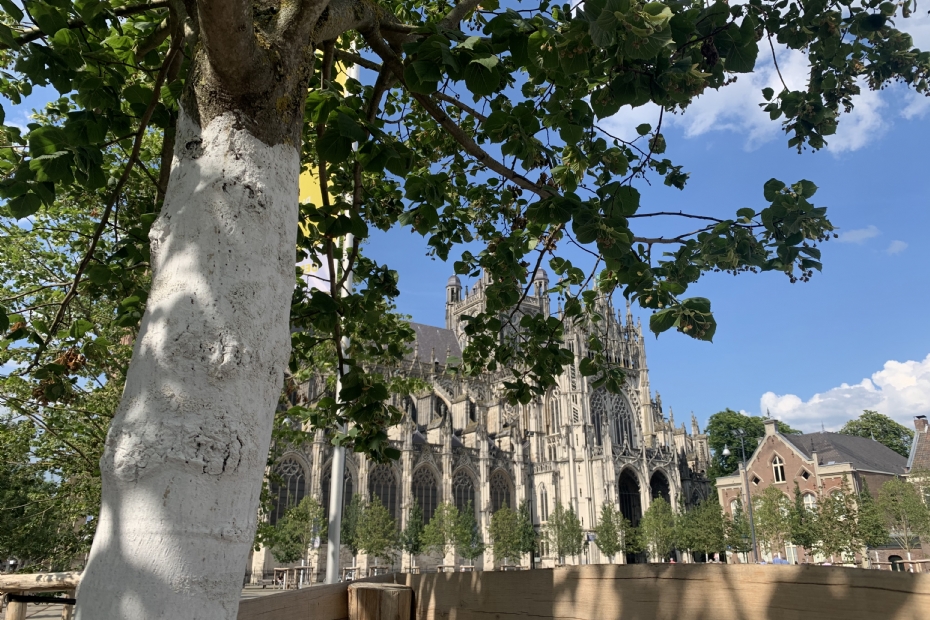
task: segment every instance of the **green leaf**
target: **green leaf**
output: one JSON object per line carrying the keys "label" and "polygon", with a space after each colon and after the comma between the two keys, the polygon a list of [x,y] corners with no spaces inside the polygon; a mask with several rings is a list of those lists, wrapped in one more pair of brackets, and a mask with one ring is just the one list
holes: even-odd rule
{"label": "green leaf", "polygon": [[785,183],[773,178],[768,181],[764,184],[764,197],[768,202],[773,202],[782,190],[786,187]]}
{"label": "green leaf", "polygon": [[647,123],[639,124],[636,129],[637,133],[641,136],[648,134],[651,130],[651,125]]}
{"label": "green leaf", "polygon": [[111,271],[106,265],[96,264],[92,264],[85,269],[85,274],[90,281],[98,285],[105,285],[110,279],[111,275]]}
{"label": "green leaf", "polygon": [[63,11],[44,2],[34,1],[29,3],[29,7],[30,15],[42,32],[48,35],[55,35],[59,30],[67,28],[67,19]]}
{"label": "green leaf", "polygon": [[661,333],[666,331],[675,325],[678,319],[678,308],[667,308],[654,313],[650,318],[650,330],[658,336]]}
{"label": "green leaf", "polygon": [[771,88],[767,87],[762,90],[762,92],[763,98],[767,101],[771,101],[771,100],[774,95],[774,90]]}
{"label": "green leaf", "polygon": [[94,327],[94,324],[89,321],[82,319],[77,319],[72,325],[69,331],[69,335],[73,338],[80,338]]}
{"label": "green leaf", "polygon": [[465,79],[466,87],[474,94],[480,96],[492,95],[497,89],[500,83],[500,71],[496,68],[490,69],[483,64],[472,61],[465,70]]}
{"label": "green leaf", "polygon": [[42,202],[37,194],[31,193],[27,193],[12,199],[8,203],[9,208],[12,216],[18,219],[26,218],[36,213],[39,209]]}
{"label": "green leaf", "polygon": [[798,194],[805,199],[813,196],[816,192],[818,188],[814,183],[808,180],[802,180],[793,186],[793,187]]}
{"label": "green leaf", "polygon": [[317,142],[317,150],[320,156],[329,163],[335,164],[339,164],[347,160],[352,151],[352,140],[341,135],[334,129],[330,127]]}
{"label": "green leaf", "polygon": [[0,5],[6,13],[16,21],[18,22],[23,20],[24,14],[20,7],[16,3],[11,0],[0,0]]}
{"label": "green leaf", "polygon": [[30,154],[33,157],[38,157],[44,155],[51,155],[64,150],[67,145],[67,137],[65,133],[61,128],[53,126],[42,126],[30,131],[27,137],[29,142]]}

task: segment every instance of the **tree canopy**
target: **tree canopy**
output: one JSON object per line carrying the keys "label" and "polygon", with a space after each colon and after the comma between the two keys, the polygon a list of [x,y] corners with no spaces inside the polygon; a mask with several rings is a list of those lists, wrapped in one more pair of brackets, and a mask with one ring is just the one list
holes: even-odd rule
{"label": "tree canopy", "polygon": [[864,410],[858,419],[847,421],[838,433],[872,439],[884,445],[905,457],[909,455],[914,435],[914,431],[875,411],[869,410]]}
{"label": "tree canopy", "polygon": [[[712,480],[736,472],[742,457],[740,450],[740,440],[734,431],[741,430],[745,432],[746,456],[747,461],[756,448],[758,440],[765,436],[764,422],[765,418],[758,416],[749,416],[729,409],[710,415],[705,432],[708,436],[708,444],[714,455],[708,474]],[[780,421],[777,424],[778,431],[783,434],[795,434],[800,432]],[[730,455],[725,457],[722,453],[725,446],[730,448]]]}

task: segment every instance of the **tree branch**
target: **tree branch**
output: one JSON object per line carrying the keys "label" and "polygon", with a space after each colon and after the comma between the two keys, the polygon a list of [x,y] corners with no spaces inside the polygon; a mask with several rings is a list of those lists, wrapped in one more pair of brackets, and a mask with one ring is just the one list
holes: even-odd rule
{"label": "tree branch", "polygon": [[376,72],[380,72],[382,68],[382,65],[366,59],[360,55],[342,50],[337,49],[335,52],[337,59],[343,62],[350,62],[358,65],[362,67]]}
{"label": "tree branch", "polygon": [[[543,198],[554,197],[556,193],[544,186],[540,186],[512,170],[492,157],[485,151],[434,102],[426,95],[408,90],[410,94],[464,149],[480,163],[499,175],[526,190],[530,191]],[[394,73],[398,80],[406,86],[403,75],[404,71],[403,63],[381,37],[380,32],[376,29],[360,32],[373,50]]]}
{"label": "tree branch", "polygon": [[438,99],[447,102],[471,115],[480,122],[483,123],[487,121],[487,117],[479,112],[477,110],[455,98],[438,91],[432,95]]}
{"label": "tree branch", "polygon": [[464,0],[451,9],[449,12],[439,23],[439,28],[450,29],[458,29],[460,23],[469,13],[473,11],[481,4],[481,0]]}
{"label": "tree branch", "polygon": [[[169,4],[169,0],[155,0],[145,4],[122,7],[113,10],[112,13],[117,17],[125,17],[156,9],[167,8]],[[20,36],[15,38],[17,45],[22,45],[37,40],[46,34],[38,28],[34,28],[23,32]],[[86,22],[82,19],[74,19],[67,22],[67,29],[77,29],[86,27]],[[9,47],[4,44],[0,44],[0,49],[8,49]]]}
{"label": "tree branch", "polygon": [[111,213],[128,179],[140,152],[148,124],[160,98],[162,84],[174,60],[175,55],[179,53],[179,42],[174,40],[153,86],[152,98],[142,116],[129,159],[107,203],[102,216],[83,258],[78,265],[72,284],[61,303],[54,319],[47,333],[47,337],[38,348],[34,358],[27,371],[35,367],[41,355],[54,338],[68,306],[77,294],[78,288],[84,271],[90,263],[100,238],[106,227]]}
{"label": "tree branch", "polygon": [[253,23],[252,6],[248,0],[197,0],[200,39],[212,69],[219,78],[223,86],[233,92],[241,93],[250,91],[255,81],[268,79],[268,74],[263,71],[257,71],[260,52],[256,40]]}

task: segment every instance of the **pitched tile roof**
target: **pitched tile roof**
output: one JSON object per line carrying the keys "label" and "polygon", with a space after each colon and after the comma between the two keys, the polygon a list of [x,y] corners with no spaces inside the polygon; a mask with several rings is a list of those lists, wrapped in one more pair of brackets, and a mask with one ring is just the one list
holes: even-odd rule
{"label": "pitched tile roof", "polygon": [[[446,364],[447,354],[456,357],[461,357],[461,350],[454,331],[447,329],[411,322],[410,325],[416,333],[416,340],[415,344],[420,362],[429,362],[434,351],[436,360],[442,365]],[[412,358],[413,352],[407,357]]]}
{"label": "pitched tile roof", "polygon": [[905,474],[907,459],[884,445],[871,439],[828,432],[819,432],[815,433],[782,435],[809,459],[813,452],[817,452],[820,464],[841,463],[851,463],[856,469],[899,474]]}

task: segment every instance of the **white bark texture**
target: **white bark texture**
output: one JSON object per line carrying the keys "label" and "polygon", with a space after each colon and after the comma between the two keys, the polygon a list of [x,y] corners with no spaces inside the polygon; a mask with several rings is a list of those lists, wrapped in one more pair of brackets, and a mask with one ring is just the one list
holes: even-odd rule
{"label": "white bark texture", "polygon": [[299,157],[294,145],[268,146],[241,128],[232,114],[220,115],[202,129],[182,111],[165,205],[151,232],[153,280],[120,407],[112,423],[101,462],[103,493],[100,520],[79,591],[76,613],[77,620],[136,620],[167,619],[230,620],[235,619],[248,555],[256,527],[258,503],[269,445],[273,418],[290,349],[289,312],[295,276]]}

